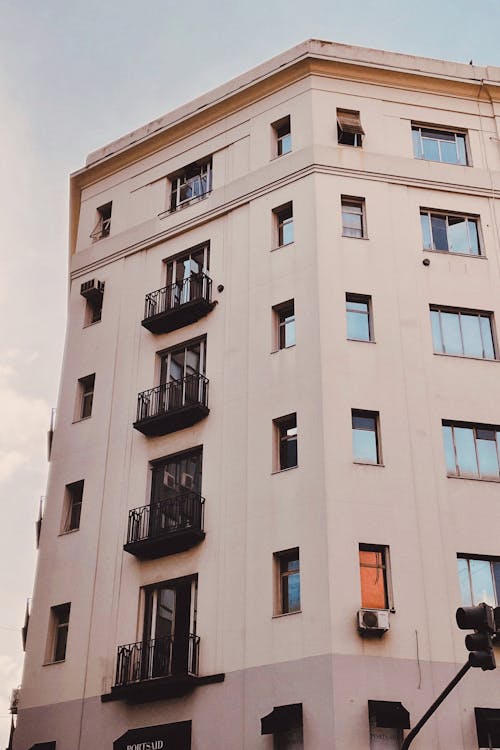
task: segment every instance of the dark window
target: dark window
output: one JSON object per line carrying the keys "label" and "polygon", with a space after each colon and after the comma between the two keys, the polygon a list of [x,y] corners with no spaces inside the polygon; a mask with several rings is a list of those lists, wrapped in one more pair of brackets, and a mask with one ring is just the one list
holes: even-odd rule
{"label": "dark window", "polygon": [[467,165],[468,163],[466,143],[466,134],[463,132],[456,132],[449,130],[442,130],[424,126],[414,125],[412,128],[413,146],[415,158],[442,162],[450,164]]}
{"label": "dark window", "polygon": [[275,553],[275,559],[277,563],[279,601],[279,605],[277,614],[285,614],[295,612],[300,610],[300,572],[299,551],[298,547],[287,551]]}
{"label": "dark window", "polygon": [[279,462],[278,466],[279,470],[283,470],[297,466],[298,462],[297,439],[297,424],[296,413],[288,416],[280,418],[274,421],[275,428],[278,441],[278,448]]}
{"label": "dark window", "polygon": [[277,246],[279,247],[293,243],[294,239],[293,214],[293,207],[292,202],[273,210],[276,224],[277,236]]}
{"label": "dark window", "polygon": [[359,111],[337,109],[337,127],[338,143],[341,144],[356,147],[361,147],[364,131],[361,124]]}
{"label": "dark window", "polygon": [[63,527],[63,531],[67,532],[79,529],[84,486],[84,479],[76,482],[66,485],[65,492],[65,509]]}
{"label": "dark window", "polygon": [[90,236],[95,241],[99,240],[110,235],[112,206],[112,201],[97,208],[97,222]]}
{"label": "dark window", "polygon": [[95,374],[91,374],[83,378],[79,379],[80,399],[80,409],[79,418],[83,419],[91,416],[93,403],[95,379]]}
{"label": "dark window", "polygon": [[66,603],[51,608],[53,632],[53,648],[50,660],[56,662],[65,660],[66,653],[70,613],[71,603]]}
{"label": "dark window", "polygon": [[364,238],[366,235],[365,206],[365,202],[363,198],[357,198],[345,196],[341,196],[342,218],[342,235],[346,237]]}
{"label": "dark window", "polygon": [[499,449],[500,443],[500,427],[496,426],[449,422],[444,420],[442,425],[447,471],[448,475],[479,479],[500,480],[500,473]]}
{"label": "dark window", "polygon": [[151,503],[173,498],[185,492],[193,492],[201,495],[202,469],[202,448],[196,450],[174,455],[154,462],[152,469],[152,480]]}
{"label": "dark window", "polygon": [[476,556],[458,555],[457,559],[459,583],[461,595],[461,605],[466,606],[472,606],[484,602],[494,607],[500,605],[500,558],[483,558]]}
{"label": "dark window", "polygon": [[432,306],[430,311],[434,351],[450,355],[475,357],[485,359],[495,359],[495,353],[492,330],[492,313],[484,313],[467,310],[461,310]]}
{"label": "dark window", "polygon": [[291,152],[292,148],[291,131],[290,116],[288,116],[272,124],[275,135],[276,143],[276,155],[281,156]]}
{"label": "dark window", "polygon": [[295,327],[294,299],[273,307],[276,323],[276,344],[275,349],[282,349],[294,346],[296,342]]}
{"label": "dark window", "polygon": [[352,340],[369,341],[373,340],[372,336],[371,315],[371,297],[366,295],[346,294],[347,337]]}
{"label": "dark window", "polygon": [[359,544],[359,551],[360,576],[361,584],[361,604],[362,608],[376,609],[389,609],[387,577],[387,555],[385,547],[378,545],[373,545]]}
{"label": "dark window", "polygon": [[191,164],[174,174],[169,176],[171,184],[171,193],[170,210],[173,211],[179,208],[189,205],[193,202],[206,197],[210,192],[212,188],[212,159],[209,157]]}
{"label": "dark window", "polygon": [[424,249],[461,254],[480,256],[481,251],[478,226],[479,222],[477,218],[463,215],[454,215],[422,210],[420,212]]}
{"label": "dark window", "polygon": [[378,427],[379,417],[378,412],[373,412],[357,410],[352,410],[352,429],[353,451],[354,460],[360,462],[376,464],[380,464],[380,457],[378,433]]}

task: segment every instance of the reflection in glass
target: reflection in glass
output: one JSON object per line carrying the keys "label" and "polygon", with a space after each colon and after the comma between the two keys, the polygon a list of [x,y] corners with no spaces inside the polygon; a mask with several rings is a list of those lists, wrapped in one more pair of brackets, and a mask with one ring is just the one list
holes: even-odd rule
{"label": "reflection in glass", "polygon": [[352,417],[352,430],[353,452],[354,460],[359,461],[377,464],[379,459],[378,456],[377,435],[376,431],[377,423],[376,417],[363,412],[353,412]]}
{"label": "reflection in glass", "polygon": [[347,339],[366,341],[371,341],[370,330],[369,302],[360,300],[354,296],[347,295],[346,300],[347,330]]}
{"label": "reflection in glass", "polygon": [[489,560],[476,560],[472,559],[469,561],[470,569],[470,573],[472,588],[473,604],[478,604],[482,602],[495,606],[495,595],[491,568],[491,564]]}

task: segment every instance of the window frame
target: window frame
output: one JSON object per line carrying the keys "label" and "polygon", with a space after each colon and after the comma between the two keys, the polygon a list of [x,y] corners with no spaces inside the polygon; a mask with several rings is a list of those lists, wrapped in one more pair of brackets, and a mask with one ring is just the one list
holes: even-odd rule
{"label": "window frame", "polygon": [[[272,307],[273,315],[273,347],[272,351],[276,352],[296,346],[296,331],[295,302],[293,298]],[[293,332],[293,343],[286,344],[288,330],[287,325]]]}
{"label": "window frame", "polygon": [[[416,122],[412,122],[411,127],[413,154],[415,159],[456,166],[472,166],[469,142],[468,141],[468,131],[464,129]],[[422,142],[422,131],[427,131],[431,133],[451,134],[455,136],[455,146],[458,157],[459,151],[457,136],[462,136],[464,140],[464,148],[465,162],[455,161],[457,162],[440,159],[429,159],[424,156],[424,150]],[[414,135],[417,131],[419,134],[419,142],[420,146],[419,150],[422,155],[416,154],[416,139]],[[448,140],[444,138],[440,139],[432,139],[438,141],[438,149],[440,156],[442,152],[440,142]]]}
{"label": "window frame", "polygon": [[74,532],[80,529],[84,487],[84,480],[82,479],[65,485],[63,509],[63,514],[60,534],[62,535]]}
{"label": "window frame", "polygon": [[[430,314],[431,332],[433,343],[433,350],[435,354],[465,358],[470,358],[482,361],[494,361],[498,360],[498,350],[495,332],[494,319],[494,313],[490,311],[483,311],[472,309],[451,307],[432,304],[429,307]],[[475,317],[488,320],[493,353],[493,357],[485,356],[486,351],[481,323],[479,321],[479,329],[481,340],[481,345],[483,352],[483,356],[480,356],[465,352],[465,348],[462,327],[462,316],[471,317]],[[458,322],[460,337],[462,348],[462,353],[447,352],[441,317],[442,313],[458,316]],[[439,331],[443,351],[439,351],[436,347],[436,341],[434,335],[433,317],[432,313],[438,313]]]}
{"label": "window frame", "polygon": [[[298,439],[297,412],[273,419],[274,447],[273,474],[293,469],[298,467]],[[283,459],[289,442],[295,442],[296,463],[292,465],[281,465],[284,463]],[[288,429],[295,430],[295,434],[287,435]]]}
{"label": "window frame", "polygon": [[[273,136],[273,158],[279,158],[292,152],[293,148],[291,129],[291,118],[289,114],[272,123],[271,125]],[[287,137],[289,146],[287,150],[283,150],[283,142]],[[281,135],[279,131],[283,131]]]}
{"label": "window frame", "polygon": [[[496,563],[500,568],[500,556],[493,556],[478,554],[457,553],[457,569],[460,598],[463,606],[476,606],[479,602],[475,602],[472,575],[470,569],[470,561],[486,562],[490,564],[490,568],[492,588],[495,600],[494,607],[500,605],[500,573],[498,577],[498,585],[493,567]],[[467,562],[468,582],[468,586],[470,594],[470,600],[464,602],[462,595],[462,588],[460,580],[459,560],[464,560]],[[484,597],[480,600],[484,602]]]}
{"label": "window frame", "polygon": [[[274,599],[273,616],[276,617],[300,613],[302,610],[300,563],[300,551],[299,547],[285,549],[273,553],[274,572]],[[298,576],[298,608],[291,609],[289,604],[288,585],[284,585],[291,576]],[[287,570],[286,567],[291,562],[297,562],[297,569]]]}
{"label": "window frame", "polygon": [[[68,602],[50,607],[50,617],[46,656],[45,664],[55,664],[64,662],[66,660],[69,632],[69,626],[71,611],[71,602]],[[62,644],[62,655],[60,658],[56,658],[59,654],[59,649]]]}
{"label": "window frame", "polygon": [[[354,196],[350,196],[342,194],[341,197],[341,215],[342,237],[352,239],[368,239],[366,216],[366,202],[364,197]],[[349,234],[348,232],[356,231],[345,224],[344,217],[346,215],[360,216],[360,234]],[[355,211],[348,209],[355,209],[353,208],[359,209]]]}
{"label": "window frame", "polygon": [[[94,396],[95,392],[95,380],[96,376],[95,372],[78,379],[78,391],[76,415],[75,421],[81,421],[88,419],[92,416]],[[90,406],[88,405],[90,401]]]}
{"label": "window frame", "polygon": [[[278,249],[282,247],[286,247],[294,243],[295,239],[293,207],[293,201],[290,201],[277,207],[272,210],[274,226],[274,249]],[[291,227],[292,238],[290,241],[284,242],[286,227]]]}
{"label": "window frame", "polygon": [[[480,423],[476,423],[448,420],[442,420],[442,429],[444,448],[446,471],[446,475],[451,478],[469,479],[480,481],[500,482],[500,426]],[[485,440],[489,443],[494,441],[489,439],[478,437],[477,434],[478,430],[484,432],[495,432],[496,459],[499,470],[496,476],[488,474],[481,476],[480,460],[480,456],[478,448],[478,440]],[[458,460],[459,459],[455,432],[455,428],[472,430],[475,464],[477,468],[477,474],[461,470]],[[455,472],[449,468],[448,459],[449,455],[448,448],[452,449],[455,466]],[[448,447],[445,428],[451,428],[451,437],[452,443]]]}
{"label": "window frame", "polygon": [[[213,166],[212,155],[198,159],[168,175],[167,179],[170,187],[170,196],[167,211],[172,213],[195,203],[208,197],[212,191],[213,187]],[[187,186],[194,185],[197,179],[199,182],[199,192],[186,198],[182,198],[182,187]]]}
{"label": "window frame", "polygon": [[[361,609],[367,609],[386,610],[394,612],[394,604],[392,584],[390,557],[390,549],[388,545],[373,544],[365,543],[359,543],[358,548],[358,562],[360,574],[360,593]],[[363,565],[361,559],[361,552],[374,552],[382,555],[382,565],[379,567],[383,570],[384,582],[384,593],[386,606],[373,608],[366,605],[363,600],[363,580],[361,576],[361,567],[373,567],[368,565]]]}
{"label": "window frame", "polygon": [[95,226],[90,235],[90,238],[94,243],[110,235],[112,212],[112,201],[108,201],[107,203],[103,204],[96,209],[97,219]]}
{"label": "window frame", "polygon": [[[345,298],[346,304],[346,325],[347,341],[358,341],[370,343],[374,343],[373,312],[372,298],[371,295],[366,295],[346,292]],[[365,315],[367,319],[368,331],[368,338],[362,338],[349,336],[349,315]],[[349,309],[349,304],[366,304],[367,309],[365,313],[359,310]]]}
{"label": "window frame", "polygon": [[[352,448],[353,454],[353,463],[358,464],[362,464],[376,466],[383,466],[380,433],[380,413],[377,411],[373,411],[358,409],[351,409]],[[355,449],[354,436],[355,430],[360,430],[374,433],[375,439],[376,461],[356,457],[354,447]],[[375,430],[370,430],[354,426],[354,421],[355,417],[365,419],[373,419],[375,423]]]}
{"label": "window frame", "polygon": [[[363,138],[365,134],[361,124],[360,111],[341,108],[337,108],[336,111],[337,137],[337,144],[357,148],[362,148],[363,144]],[[357,120],[356,125],[351,124],[351,126],[345,131],[341,124],[342,114],[345,114],[351,116],[350,120]],[[352,144],[350,141],[352,136]]]}
{"label": "window frame", "polygon": [[[480,217],[479,215],[421,207],[419,212],[422,236],[422,248],[424,252],[430,252],[476,258],[480,257],[482,258],[486,257],[484,251],[484,244],[482,236]],[[471,247],[469,222],[473,222],[476,228],[478,251],[477,253],[471,252],[456,251],[450,248],[449,233],[449,219],[461,219],[467,221],[467,234],[469,238],[469,247]],[[441,218],[446,219],[446,237],[448,245],[448,249],[438,248],[436,246],[432,225],[432,217]],[[430,240],[432,247],[425,247],[425,240],[426,232]],[[424,231],[423,221],[423,217],[426,217],[427,225],[427,229]]]}

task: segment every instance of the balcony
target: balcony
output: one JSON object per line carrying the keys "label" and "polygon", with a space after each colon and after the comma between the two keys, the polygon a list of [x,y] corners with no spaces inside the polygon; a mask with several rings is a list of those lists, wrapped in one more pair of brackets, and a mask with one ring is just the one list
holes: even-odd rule
{"label": "balcony", "polygon": [[187,550],[203,541],[205,534],[203,530],[204,514],[204,498],[193,492],[186,492],[180,495],[129,511],[127,541],[124,547],[125,551],[141,559],[152,559],[173,554]]}
{"label": "balcony", "polygon": [[138,398],[136,420],[132,426],[146,436],[156,436],[163,435],[189,427],[206,417],[209,413],[208,402],[208,379],[200,373],[194,373],[177,380],[172,380],[155,388],[139,393]]}
{"label": "balcony", "polygon": [[205,274],[200,272],[192,275],[188,278],[150,293],[146,295],[144,317],[142,325],[154,334],[166,333],[188,325],[195,322],[209,313],[216,304],[211,301],[212,291],[212,280]]}
{"label": "balcony", "polygon": [[220,674],[203,677],[198,676],[200,637],[190,634],[180,638],[166,637],[124,645],[118,647],[115,681],[110,693],[101,696],[101,701],[125,700],[129,703],[140,703],[148,701],[182,696],[200,685],[224,681],[224,675]]}

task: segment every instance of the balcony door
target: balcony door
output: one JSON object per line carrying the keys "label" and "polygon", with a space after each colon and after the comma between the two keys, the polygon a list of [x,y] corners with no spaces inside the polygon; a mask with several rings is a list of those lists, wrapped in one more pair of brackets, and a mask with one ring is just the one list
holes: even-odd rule
{"label": "balcony door", "polygon": [[165,401],[164,406],[165,411],[181,408],[186,405],[201,402],[201,388],[202,384],[198,375],[205,373],[205,340],[198,340],[172,349],[161,356],[160,385],[169,384],[164,390]]}
{"label": "balcony door", "polygon": [[146,592],[146,600],[143,647],[150,657],[142,662],[147,671],[143,679],[185,675],[190,671],[190,634],[195,634],[195,617],[196,581],[190,578],[170,581]]}
{"label": "balcony door", "polygon": [[169,307],[175,307],[205,296],[206,279],[203,274],[208,273],[209,263],[209,245],[191,249],[185,254],[167,262],[167,288],[170,294]]}
{"label": "balcony door", "polygon": [[191,526],[201,525],[199,498],[201,494],[202,466],[202,453],[201,449],[167,458],[155,463],[152,469],[152,478],[150,508],[149,536],[155,537]]}

